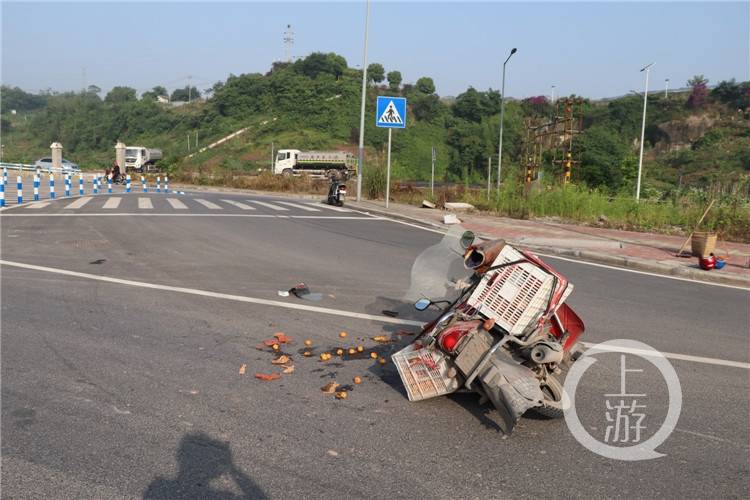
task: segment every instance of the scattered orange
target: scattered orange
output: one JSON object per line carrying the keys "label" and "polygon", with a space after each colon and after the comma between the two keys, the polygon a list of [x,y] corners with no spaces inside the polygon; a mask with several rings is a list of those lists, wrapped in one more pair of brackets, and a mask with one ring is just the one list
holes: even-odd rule
{"label": "scattered orange", "polygon": [[338,391],[340,392],[336,392],[335,397],[338,399],[345,399],[349,396],[348,395],[347,391]]}
{"label": "scattered orange", "polygon": [[386,359],[381,357],[382,358],[378,358],[380,359],[378,360],[381,365],[385,365],[386,363]]}
{"label": "scattered orange", "polygon": [[348,335],[348,333],[344,331],[343,331],[339,333],[339,337],[344,338],[346,338]]}
{"label": "scattered orange", "polygon": [[309,351],[304,351],[303,356],[308,357],[309,357],[313,354]]}
{"label": "scattered orange", "polygon": [[313,342],[311,341],[313,340],[307,339],[304,341],[304,345],[310,347],[308,346],[312,346]]}
{"label": "scattered orange", "polygon": [[356,353],[356,350],[353,348],[349,348],[348,351],[349,354],[352,355]]}
{"label": "scattered orange", "polygon": [[340,348],[336,350],[336,354],[339,356],[343,356],[344,352],[344,350]]}
{"label": "scattered orange", "polygon": [[370,356],[372,359],[376,359],[378,358],[378,354],[376,352],[372,352],[371,351]]}
{"label": "scattered orange", "polygon": [[279,344],[274,344],[273,343],[272,348],[274,351],[279,351],[280,347]]}
{"label": "scattered orange", "polygon": [[364,347],[362,346],[358,346],[357,349],[357,351],[361,353],[364,352]]}
{"label": "scattered orange", "polygon": [[353,379],[354,384],[361,384],[362,380],[361,377],[357,376],[356,375]]}

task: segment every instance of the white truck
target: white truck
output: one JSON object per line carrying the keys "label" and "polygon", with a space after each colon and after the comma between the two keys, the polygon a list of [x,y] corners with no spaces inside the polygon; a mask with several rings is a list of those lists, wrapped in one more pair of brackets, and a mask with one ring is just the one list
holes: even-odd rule
{"label": "white truck", "polygon": [[294,149],[282,149],[277,152],[274,167],[274,174],[287,176],[305,174],[317,177],[329,177],[333,172],[342,173],[348,178],[357,173],[357,158],[350,153],[339,151],[302,151]]}
{"label": "white truck", "polygon": [[125,150],[125,171],[128,172],[133,171],[141,173],[158,170],[158,167],[154,164],[163,157],[162,151],[158,149],[148,148],[141,146],[127,146]]}

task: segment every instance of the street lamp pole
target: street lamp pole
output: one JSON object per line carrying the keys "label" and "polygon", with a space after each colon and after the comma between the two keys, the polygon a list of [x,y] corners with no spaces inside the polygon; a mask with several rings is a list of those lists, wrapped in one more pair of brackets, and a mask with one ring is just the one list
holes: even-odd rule
{"label": "street lamp pole", "polygon": [[641,69],[640,72],[646,72],[642,122],[642,126],[640,142],[640,149],[637,181],[636,194],[636,201],[639,201],[640,197],[642,170],[645,131],[646,115],[648,91],[649,73],[651,67],[656,63],[651,63]]}
{"label": "street lamp pole", "polygon": [[506,65],[510,58],[517,52],[517,48],[513,48],[503,65],[502,77],[501,98],[500,126],[499,137],[498,160],[497,189],[499,195],[501,179],[502,157],[503,136],[504,114],[505,83],[505,77]]}
{"label": "street lamp pole", "polygon": [[365,117],[366,92],[367,82],[367,63],[368,43],[369,21],[371,5],[369,0],[367,0],[364,45],[363,57],[362,78],[361,101],[359,138],[358,161],[357,187],[356,192],[356,202],[361,201],[363,176],[364,156],[364,139]]}

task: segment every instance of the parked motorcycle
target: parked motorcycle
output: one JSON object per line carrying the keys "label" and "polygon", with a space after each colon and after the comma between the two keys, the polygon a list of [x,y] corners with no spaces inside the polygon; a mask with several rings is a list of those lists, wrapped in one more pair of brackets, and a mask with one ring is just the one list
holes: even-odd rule
{"label": "parked motorcycle", "polygon": [[337,174],[331,175],[331,182],[327,198],[327,203],[330,205],[343,206],[346,195],[347,189],[341,176]]}
{"label": "parked motorcycle", "polygon": [[454,301],[434,301],[425,298],[415,302],[415,308],[422,311],[443,305],[441,315],[428,324],[410,345],[395,354],[393,358],[410,400],[415,401],[460,391],[470,391],[481,395],[480,404],[490,401],[500,414],[502,431],[511,433],[522,414],[531,409],[546,419],[563,417],[563,399],[562,376],[578,354],[577,342],[584,331],[584,323],[565,302],[574,287],[567,279],[532,253],[518,250],[500,240],[476,243],[473,233],[467,231],[460,238],[465,268],[474,271]]}

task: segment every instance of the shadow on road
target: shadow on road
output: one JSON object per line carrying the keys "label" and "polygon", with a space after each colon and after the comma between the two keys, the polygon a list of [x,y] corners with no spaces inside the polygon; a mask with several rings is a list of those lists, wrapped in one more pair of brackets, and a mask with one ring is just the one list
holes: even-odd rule
{"label": "shadow on road", "polygon": [[[238,499],[242,498],[259,499],[267,498],[263,490],[233,463],[231,450],[228,443],[216,440],[203,433],[190,433],[183,436],[176,454],[179,467],[178,476],[172,480],[158,477],[153,480],[143,495],[144,499],[208,498],[217,499]],[[239,495],[227,490],[216,488],[211,482],[218,483],[223,479],[229,479],[243,492]]]}

